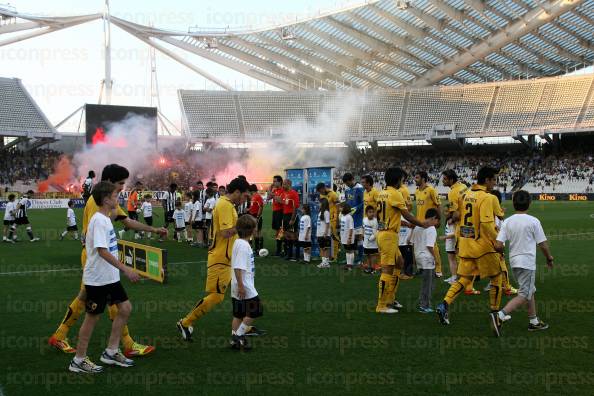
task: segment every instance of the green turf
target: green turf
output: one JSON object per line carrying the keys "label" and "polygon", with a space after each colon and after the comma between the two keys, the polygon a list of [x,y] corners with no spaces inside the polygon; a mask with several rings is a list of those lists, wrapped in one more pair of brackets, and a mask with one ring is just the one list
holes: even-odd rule
{"label": "green turf", "polygon": [[[174,325],[204,293],[205,251],[172,241],[161,244],[169,251],[170,283],[164,286],[147,280],[136,285],[123,281],[134,307],[130,323],[131,333],[138,341],[158,346],[153,356],[136,359],[137,367],[129,369],[108,368],[105,373],[91,377],[72,374],[66,370],[70,357],[47,347],[46,341],[62,318],[67,305],[77,293],[81,276],[79,259],[80,243],[55,240],[65,221],[66,210],[31,210],[30,217],[36,233],[43,237],[36,245],[25,240],[15,245],[0,244],[0,351],[0,395],[149,394],[178,395],[283,394],[439,394],[454,393],[466,395],[509,394],[593,394],[594,376],[592,369],[594,334],[592,288],[592,258],[594,254],[594,203],[533,203],[532,213],[540,218],[549,237],[558,267],[551,271],[545,270],[539,253],[537,295],[540,316],[552,326],[547,332],[528,333],[525,311],[515,313],[498,340],[491,335],[487,319],[487,296],[461,296],[452,307],[452,326],[442,327],[434,315],[422,315],[414,311],[420,284],[418,279],[401,282],[398,298],[406,307],[402,313],[384,317],[374,313],[377,291],[377,277],[354,272],[346,274],[337,267],[325,271],[309,266],[269,258],[257,260],[256,286],[265,303],[265,316],[256,322],[270,334],[254,341],[255,349],[247,354],[237,353],[227,347],[231,319],[229,298],[196,325],[193,345],[182,342]],[[110,323],[106,314],[92,338],[89,354],[96,361],[108,336]],[[443,297],[447,285],[439,281],[434,294],[435,304]],[[61,270],[73,271],[38,272],[21,275],[6,272]],[[70,339],[76,339],[79,324],[70,332]]]}

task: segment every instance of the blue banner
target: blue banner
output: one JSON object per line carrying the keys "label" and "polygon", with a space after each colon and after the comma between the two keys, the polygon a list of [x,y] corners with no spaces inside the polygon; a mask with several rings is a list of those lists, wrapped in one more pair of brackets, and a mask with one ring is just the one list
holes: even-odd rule
{"label": "blue banner", "polygon": [[309,168],[306,170],[307,174],[307,195],[308,199],[307,201],[310,206],[312,222],[312,257],[319,256],[319,247],[316,236],[317,228],[317,223],[319,212],[319,195],[316,190],[316,184],[323,183],[328,187],[332,187],[332,167],[320,167],[318,168]]}
{"label": "blue banner", "polygon": [[292,189],[296,190],[299,195],[300,204],[304,202],[303,198],[304,186],[305,181],[304,178],[304,169],[286,169],[286,178],[292,181]]}

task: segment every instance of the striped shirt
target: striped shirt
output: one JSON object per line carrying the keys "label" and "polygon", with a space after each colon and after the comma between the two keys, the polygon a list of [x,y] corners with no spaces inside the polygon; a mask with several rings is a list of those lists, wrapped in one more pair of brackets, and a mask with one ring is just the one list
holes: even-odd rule
{"label": "striped shirt", "polygon": [[169,211],[173,211],[175,210],[176,200],[176,194],[177,193],[168,191],[165,195],[165,210],[169,212]]}
{"label": "striped shirt", "polygon": [[17,219],[27,217],[27,207],[29,203],[29,199],[27,197],[23,197],[19,202],[17,206],[18,206],[18,209],[15,216]]}

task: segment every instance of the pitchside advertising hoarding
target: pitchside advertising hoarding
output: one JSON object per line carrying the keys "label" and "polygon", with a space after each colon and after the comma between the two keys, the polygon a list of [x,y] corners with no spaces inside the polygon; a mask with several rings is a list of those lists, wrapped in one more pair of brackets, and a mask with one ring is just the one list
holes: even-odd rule
{"label": "pitchside advertising hoarding", "polygon": [[[71,199],[65,198],[61,198],[57,199],[30,199],[28,209],[64,209],[68,207],[68,202],[72,199],[75,208],[84,208],[86,202],[81,198],[75,198]],[[166,192],[164,191],[143,191],[139,193],[139,197],[144,197],[145,195],[150,194],[153,200],[164,200]],[[121,206],[127,201],[130,193],[129,191],[122,191],[119,196]],[[6,206],[6,201],[0,198],[0,210],[4,210]]]}
{"label": "pitchside advertising hoarding", "polygon": [[149,279],[162,283],[167,283],[167,250],[161,249],[124,240],[118,240],[118,249],[120,261],[125,265],[131,268],[142,276]]}

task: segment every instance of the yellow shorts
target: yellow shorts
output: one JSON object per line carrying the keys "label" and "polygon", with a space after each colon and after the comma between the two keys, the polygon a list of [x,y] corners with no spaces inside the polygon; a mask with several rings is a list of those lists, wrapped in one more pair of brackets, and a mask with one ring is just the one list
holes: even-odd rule
{"label": "yellow shorts", "polygon": [[501,259],[501,253],[487,253],[481,257],[473,259],[460,257],[457,273],[461,276],[471,276],[480,275],[481,278],[487,278],[501,273],[505,268],[505,261]]}
{"label": "yellow shorts", "polygon": [[398,244],[398,234],[394,232],[390,231],[380,231],[377,235],[377,241],[380,257],[380,265],[385,266],[392,266],[396,265],[396,261],[398,256],[400,256],[400,252]]}
{"label": "yellow shorts", "polygon": [[206,293],[212,293],[225,294],[226,291],[230,284],[232,276],[232,269],[230,264],[218,263],[207,263],[207,275],[205,289]]}

